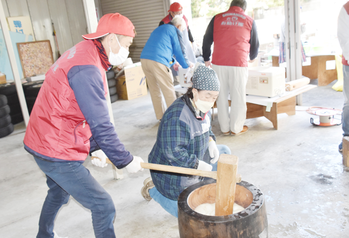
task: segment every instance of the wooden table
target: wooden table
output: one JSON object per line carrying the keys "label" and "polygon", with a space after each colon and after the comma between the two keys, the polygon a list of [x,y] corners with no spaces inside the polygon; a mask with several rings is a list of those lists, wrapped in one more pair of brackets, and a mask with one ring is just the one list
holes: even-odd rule
{"label": "wooden table", "polygon": [[[307,66],[302,66],[302,74],[312,80],[314,79],[318,79],[318,86],[325,86],[329,84],[333,81],[337,79],[337,69],[331,69],[327,70],[326,67],[326,61],[336,60],[334,55],[313,55],[315,56],[310,56],[311,60],[311,65]],[[272,66],[278,67],[279,65],[279,56],[272,56]]]}
{"label": "wooden table", "polygon": [[[294,90],[286,92],[281,96],[277,96],[272,98],[257,96],[252,96],[250,95],[246,96],[247,106],[247,112],[246,117],[247,119],[260,117],[264,116],[265,117],[272,122],[273,126],[277,131],[278,125],[277,115],[282,113],[286,113],[289,115],[295,115],[296,111],[296,96],[297,96],[318,86],[312,85],[309,84]],[[229,106],[231,105],[231,101],[229,99]],[[213,106],[216,107],[216,104]]]}

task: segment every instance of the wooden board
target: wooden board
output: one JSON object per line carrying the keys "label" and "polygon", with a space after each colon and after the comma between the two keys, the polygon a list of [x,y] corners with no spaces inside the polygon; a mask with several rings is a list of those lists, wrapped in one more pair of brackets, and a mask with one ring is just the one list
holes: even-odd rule
{"label": "wooden board", "polygon": [[48,40],[41,41],[35,41],[31,42],[17,43],[17,47],[23,71],[23,77],[29,77],[37,75],[44,74],[47,72],[54,62],[53,57],[50,41]]}

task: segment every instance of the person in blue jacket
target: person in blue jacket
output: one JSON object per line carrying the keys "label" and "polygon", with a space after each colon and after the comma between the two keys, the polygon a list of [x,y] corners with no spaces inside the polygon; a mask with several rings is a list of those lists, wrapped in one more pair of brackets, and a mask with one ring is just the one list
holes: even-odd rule
{"label": "person in blue jacket", "polygon": [[172,72],[170,68],[177,62],[184,68],[188,68],[191,64],[186,58],[185,51],[181,46],[184,45],[181,31],[183,27],[186,27],[185,23],[182,18],[178,16],[173,18],[173,19],[169,24],[165,24],[158,27],[152,32],[144,47],[140,57],[142,66],[148,85],[156,117],[160,121],[166,109],[162,99],[162,94],[164,97],[168,108],[176,99],[175,91],[174,89]]}
{"label": "person in blue jacket", "polygon": [[[213,70],[198,63],[192,78],[192,88],[189,88],[186,94],[179,98],[167,109],[159,126],[156,142],[148,158],[149,163],[151,163],[196,169],[207,171],[217,171],[217,162],[220,154],[231,154],[230,148],[224,145],[216,145],[216,138],[211,129],[210,119],[211,115],[210,110],[213,106],[219,94],[220,84],[217,75]],[[187,187],[203,180],[204,178],[198,176],[182,175],[171,173],[151,170],[151,179],[149,178],[144,181],[145,186],[142,189],[142,195],[147,200],[153,199],[157,202],[167,211],[174,216],[178,217],[177,199],[180,194]]]}

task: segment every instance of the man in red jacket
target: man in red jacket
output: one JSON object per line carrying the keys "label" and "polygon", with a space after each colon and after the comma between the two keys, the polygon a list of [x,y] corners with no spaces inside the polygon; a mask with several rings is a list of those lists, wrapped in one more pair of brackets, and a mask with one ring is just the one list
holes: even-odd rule
{"label": "man in red jacket", "polygon": [[[211,66],[210,58],[211,54],[211,46],[214,41],[214,50],[212,56],[212,67],[216,72],[221,84],[219,96],[217,100],[218,118],[221,130],[224,135],[235,135],[243,133],[247,131],[248,127],[243,125],[246,119],[246,113],[247,109],[246,102],[246,87],[248,76],[248,64],[247,59],[253,60],[258,56],[259,43],[255,21],[244,13],[247,6],[246,0],[233,0],[228,11],[216,15],[212,19],[207,28],[203,42],[203,55],[206,66]],[[229,110],[228,97],[230,93],[231,102],[230,113]]]}
{"label": "man in red jacket", "polygon": [[173,18],[177,15],[181,16],[185,20],[187,29],[188,31],[188,37],[191,43],[192,42],[193,44],[194,40],[193,37],[189,28],[188,21],[188,19],[184,16],[182,11],[183,9],[183,8],[180,3],[176,2],[175,2],[170,5],[170,9],[168,10],[169,14],[160,21],[159,26],[165,24],[167,24],[172,21]]}
{"label": "man in red jacket", "polygon": [[114,65],[120,65],[127,59],[129,52],[128,50],[135,36],[135,30],[131,21],[118,13],[105,15],[100,19],[96,33],[88,34],[82,37],[86,40],[79,43],[64,53],[51,67],[45,76],[45,80],[34,105],[24,139],[24,147],[34,158],[41,170],[45,173],[49,190],[41,211],[37,238],[54,238],[54,221],[57,214],[62,205],[68,202],[70,195],[83,206],[91,211],[94,231],[97,238],[108,237],[115,237],[113,222],[115,214],[115,208],[111,197],[103,187],[97,182],[83,165],[83,163],[90,152],[102,150],[117,168],[126,168],[130,174],[142,170],[140,164],[143,160],[127,151],[120,141],[110,120],[106,99],[107,93],[107,87],[106,72]]}

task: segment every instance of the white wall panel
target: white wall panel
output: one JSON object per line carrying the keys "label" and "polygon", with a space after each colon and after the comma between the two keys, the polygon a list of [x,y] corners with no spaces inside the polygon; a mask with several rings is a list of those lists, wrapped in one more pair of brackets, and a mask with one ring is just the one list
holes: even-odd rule
{"label": "white wall panel", "polygon": [[131,20],[135,27],[137,34],[134,40],[134,42],[130,48],[130,55],[135,63],[138,61],[143,48],[151,33],[158,25],[161,20],[168,14],[166,8],[167,4],[168,6],[167,0],[150,0],[146,1],[130,0],[126,1],[120,0],[100,0],[103,14],[112,13],[117,12],[127,17]]}
{"label": "white wall panel", "polygon": [[20,16],[29,16],[29,11],[28,7],[27,2],[26,0],[7,0],[7,4],[9,12],[9,16],[13,17]]}
{"label": "white wall panel", "polygon": [[74,45],[78,43],[83,40],[82,35],[88,33],[87,28],[87,24],[82,0],[66,0],[66,3],[69,20],[70,34],[71,32],[72,41]]}
{"label": "white wall panel", "polygon": [[[1,0],[2,4],[4,9],[3,9],[5,13],[5,16],[6,18],[9,17],[9,13],[8,9],[7,2],[6,0]],[[1,25],[0,28],[1,30]]]}
{"label": "white wall panel", "polygon": [[66,1],[60,0],[61,1],[51,0],[47,0],[51,18],[53,21],[54,25],[57,35],[58,42],[60,53],[62,54],[67,50],[71,48],[74,44],[71,35],[70,26],[67,9],[65,2]]}
{"label": "white wall panel", "polygon": [[51,45],[55,61],[57,58],[56,47],[53,35],[53,30],[47,0],[27,0],[33,28],[36,41],[37,40],[50,40]]}

